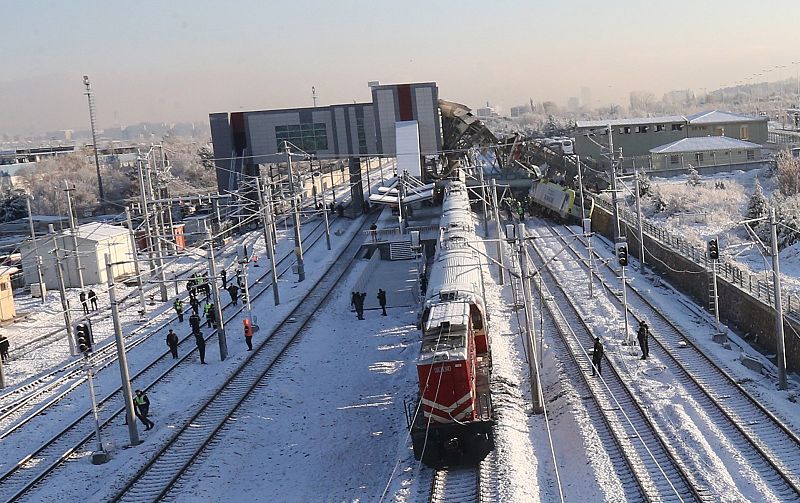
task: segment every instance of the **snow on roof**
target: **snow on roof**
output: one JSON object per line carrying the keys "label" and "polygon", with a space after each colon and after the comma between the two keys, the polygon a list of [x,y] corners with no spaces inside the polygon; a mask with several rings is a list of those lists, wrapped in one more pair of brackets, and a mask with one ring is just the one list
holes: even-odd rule
{"label": "snow on roof", "polygon": [[16,273],[20,270],[16,267],[10,266],[0,266],[0,276],[3,276]]}
{"label": "snow on roof", "polygon": [[695,137],[685,138],[663,145],[653,148],[649,152],[654,154],[677,153],[740,149],[754,149],[761,148],[761,145],[754,143],[724,136],[708,136],[704,137]]}
{"label": "snow on roof", "polygon": [[714,110],[711,111],[701,112],[691,115],[686,118],[690,124],[732,123],[739,122],[761,122],[769,119],[766,117],[757,117],[722,111]]}
{"label": "snow on roof", "polygon": [[636,118],[608,119],[581,121],[576,121],[576,127],[581,128],[585,128],[613,126],[629,125],[652,124],[678,122],[683,123],[687,121],[686,117],[679,115],[673,116],[645,117]]}
{"label": "snow on roof", "polygon": [[[89,240],[98,242],[124,234],[128,234],[129,231],[123,227],[97,222],[91,222],[78,226],[78,237]],[[70,230],[66,229],[63,234],[69,234]]]}

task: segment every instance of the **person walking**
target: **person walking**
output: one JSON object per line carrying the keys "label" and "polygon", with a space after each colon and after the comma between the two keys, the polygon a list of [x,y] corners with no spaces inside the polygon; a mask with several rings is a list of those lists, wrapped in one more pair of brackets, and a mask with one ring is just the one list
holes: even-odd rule
{"label": "person walking", "polygon": [[206,315],[207,319],[207,326],[210,327],[217,328],[217,323],[215,306],[212,302],[211,304],[207,304],[207,306],[210,306]]}
{"label": "person walking", "polygon": [[596,337],[594,343],[592,355],[592,375],[601,374],[601,363],[604,351],[603,346],[599,337]]}
{"label": "person walking", "polygon": [[376,223],[372,223],[370,227],[370,232],[372,239],[373,242],[377,242],[377,228],[378,228]]}
{"label": "person walking", "polygon": [[196,299],[196,287],[194,282],[194,278],[191,279],[186,282],[186,288],[190,298],[190,301]]}
{"label": "person walking", "polygon": [[155,423],[148,418],[150,403],[149,399],[145,393],[141,390],[136,390],[135,392],[134,403],[136,416],[140,419],[145,426],[145,430],[149,430],[152,429]]}
{"label": "person walking", "polygon": [[194,333],[195,340],[199,355],[201,364],[206,364],[205,359],[205,349],[206,345],[205,340],[201,332],[199,330]]}
{"label": "person walking", "polygon": [[222,282],[222,288],[225,289],[227,288],[227,273],[226,269],[223,268],[220,273],[221,278]]}
{"label": "person walking", "polygon": [[79,294],[79,298],[84,314],[88,314],[89,313],[89,309],[88,307],[86,293],[82,291]]}
{"label": "person walking", "polygon": [[354,291],[352,291],[351,294],[351,304],[350,304],[353,309],[355,309],[356,303],[357,302],[358,292]]}
{"label": "person walking", "polygon": [[4,335],[0,335],[0,358],[4,364],[9,360],[9,354],[10,344],[8,338]]}
{"label": "person walking", "polygon": [[190,306],[194,314],[198,314],[199,316],[199,302],[196,297],[190,297]]}
{"label": "person walking", "polygon": [[386,307],[386,293],[383,289],[379,289],[377,296],[380,306],[382,310],[382,316],[387,316]]}
{"label": "person walking", "polygon": [[236,284],[231,284],[227,289],[231,299],[231,301],[234,306],[238,305],[239,288]]}
{"label": "person walking", "polygon": [[366,297],[366,293],[357,293],[355,306],[357,314],[357,318],[360,320],[364,320],[363,314],[364,310],[364,302]]}
{"label": "person walking", "polygon": [[207,300],[204,305],[203,310],[203,315],[208,325],[206,326],[210,327],[211,326],[210,317],[210,313],[212,309],[212,304]]}
{"label": "person walking", "polygon": [[89,290],[88,291],[88,298],[91,305],[92,312],[98,310],[98,305],[97,296],[95,292],[91,289]]}
{"label": "person walking", "polygon": [[649,331],[646,321],[642,320],[640,323],[639,328],[637,334],[637,338],[640,347],[642,351],[642,355],[640,359],[646,359],[649,355],[649,343],[648,339]]}
{"label": "person walking", "polygon": [[252,344],[253,328],[249,319],[245,318],[243,321],[244,329],[244,333],[245,341],[248,347],[248,351],[252,351]]}
{"label": "person walking", "polygon": [[175,310],[178,317],[179,322],[181,323],[184,321],[183,310],[183,304],[181,299],[180,298],[176,298],[173,304],[173,306]]}
{"label": "person walking", "polygon": [[168,333],[166,338],[166,342],[170,350],[173,359],[178,359],[178,346],[179,342],[177,334],[175,334],[171,328]]}
{"label": "person walking", "polygon": [[193,334],[200,333],[201,318],[195,310],[189,319],[189,323]]}

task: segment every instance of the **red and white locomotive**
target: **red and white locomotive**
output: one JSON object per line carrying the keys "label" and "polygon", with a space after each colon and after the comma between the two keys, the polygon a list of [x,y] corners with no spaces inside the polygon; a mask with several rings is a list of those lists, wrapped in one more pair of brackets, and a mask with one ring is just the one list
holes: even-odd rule
{"label": "red and white locomotive", "polygon": [[493,421],[489,383],[491,367],[490,342],[483,290],[481,257],[473,247],[478,242],[466,186],[459,181],[450,181],[445,190],[438,248],[430,273],[425,303],[421,315],[423,338],[417,365],[419,384],[419,401],[411,426],[411,431],[415,457],[434,467],[477,463],[494,448],[492,431]]}

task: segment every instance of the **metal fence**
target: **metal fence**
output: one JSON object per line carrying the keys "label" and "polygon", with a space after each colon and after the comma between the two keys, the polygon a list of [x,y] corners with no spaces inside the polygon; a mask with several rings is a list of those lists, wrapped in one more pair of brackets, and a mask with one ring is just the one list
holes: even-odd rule
{"label": "metal fence", "polygon": [[[770,278],[760,278],[730,261],[718,262],[717,269],[717,274],[719,278],[736,287],[745,293],[769,306],[774,306],[774,289],[770,273]],[[704,248],[701,248],[685,239],[675,235],[663,228],[657,227],[646,220],[642,221],[642,231],[652,239],[698,265],[701,268],[711,272],[711,263]],[[788,292],[782,288],[782,298],[785,315],[790,316],[800,320],[800,296]],[[637,221],[637,217],[632,211],[620,207],[619,212],[620,219],[627,225],[635,228]],[[613,214],[613,205],[601,198],[595,197],[596,205]]]}

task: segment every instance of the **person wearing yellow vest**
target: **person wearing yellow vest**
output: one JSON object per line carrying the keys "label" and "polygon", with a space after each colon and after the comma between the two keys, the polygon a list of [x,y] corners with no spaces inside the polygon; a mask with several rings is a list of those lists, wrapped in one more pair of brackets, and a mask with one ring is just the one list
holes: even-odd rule
{"label": "person wearing yellow vest", "polygon": [[135,411],[136,415],[142,422],[146,426],[145,430],[151,430],[155,423],[148,418],[150,402],[146,394],[141,390],[135,390],[135,397],[133,398]]}
{"label": "person wearing yellow vest", "polygon": [[248,347],[248,351],[252,351],[252,344],[253,328],[248,318],[243,319],[244,329],[244,335],[246,343]]}

